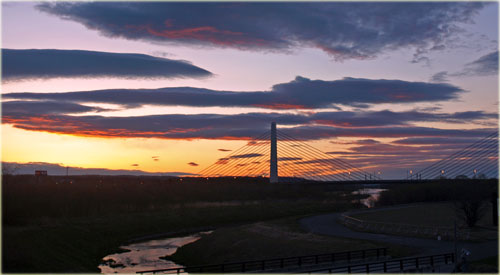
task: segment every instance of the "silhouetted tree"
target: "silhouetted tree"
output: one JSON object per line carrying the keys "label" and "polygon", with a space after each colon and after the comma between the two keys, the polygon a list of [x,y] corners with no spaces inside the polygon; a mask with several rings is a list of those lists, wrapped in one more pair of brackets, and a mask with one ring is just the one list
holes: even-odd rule
{"label": "silhouetted tree", "polygon": [[480,219],[484,216],[485,212],[485,202],[478,200],[465,200],[461,201],[457,201],[455,205],[459,215],[462,219],[467,225],[467,226],[471,228],[475,226]]}
{"label": "silhouetted tree", "polygon": [[486,202],[485,200],[489,194],[484,191],[486,190],[481,190],[478,188],[466,188],[469,189],[465,192],[460,192],[460,194],[456,194],[455,206],[458,217],[470,228],[474,227],[480,219],[484,216],[486,208]]}
{"label": "silhouetted tree", "polygon": [[1,169],[2,177],[2,178],[5,184],[9,182],[11,177],[19,170],[19,166],[14,164],[8,163],[3,163],[2,161],[1,165],[2,171]]}

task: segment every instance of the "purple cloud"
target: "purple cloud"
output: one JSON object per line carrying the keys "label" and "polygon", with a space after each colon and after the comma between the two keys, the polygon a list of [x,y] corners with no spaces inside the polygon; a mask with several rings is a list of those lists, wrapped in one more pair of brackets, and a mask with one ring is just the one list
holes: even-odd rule
{"label": "purple cloud", "polygon": [[35,49],[2,49],[2,81],[18,81],[30,79],[42,79],[70,77],[96,78],[107,77],[130,78],[145,78],[149,79],[156,78],[203,77],[207,77],[213,75],[208,71],[195,66],[185,61],[162,58],[141,54],[104,52],[77,50]]}
{"label": "purple cloud", "polygon": [[414,63],[425,59],[424,53],[435,50],[443,50],[459,37],[461,25],[472,21],[485,4],[478,2],[473,3],[443,2],[412,2],[349,3],[345,2],[321,3],[194,3],[161,2],[151,3],[130,2],[126,3],[88,2],[71,3],[67,2],[45,3],[37,5],[40,10],[67,20],[75,21],[108,37],[147,41],[153,43],[169,43],[240,49],[245,50],[289,51],[297,47],[313,47],[321,49],[338,60],[354,58],[359,59],[371,58],[392,50],[414,48],[415,52]]}
{"label": "purple cloud", "polygon": [[490,53],[482,56],[476,60],[467,64],[463,70],[463,71],[453,74],[455,76],[463,76],[461,75],[470,76],[481,76],[494,75],[498,75],[498,63],[499,61],[498,50]]}
{"label": "purple cloud", "polygon": [[391,142],[395,144],[419,145],[429,145],[458,144],[470,144],[479,140],[475,138],[457,138],[449,139],[451,138],[430,137],[432,138],[426,137],[418,137],[414,138],[409,138],[401,139]]}
{"label": "purple cloud", "polygon": [[4,98],[48,100],[55,100],[77,102],[92,102],[118,104],[131,107],[135,107],[147,104],[165,106],[178,106],[176,105],[199,107],[217,106],[224,107],[255,107],[271,109],[306,109],[334,107],[338,105],[362,106],[366,107],[370,104],[385,103],[406,103],[443,101],[457,98],[464,90],[450,84],[440,83],[408,82],[407,81],[378,79],[380,80],[348,78],[333,81],[311,80],[300,76],[291,82],[274,85],[271,91],[243,92],[225,91],[218,91],[200,88],[184,87],[152,89],[117,89],[73,92],[55,93],[8,93],[3,95]]}
{"label": "purple cloud", "polygon": [[466,64],[464,68],[460,71],[451,73],[447,71],[438,72],[431,77],[431,82],[444,82],[448,81],[448,77],[479,76],[498,76],[498,62],[499,64],[498,50],[495,51],[490,53],[482,56],[476,60]]}
{"label": "purple cloud", "polygon": [[262,154],[256,153],[251,153],[247,154],[243,154],[230,156],[229,158],[234,159],[247,158],[251,158],[263,156]]}
{"label": "purple cloud", "polygon": [[[232,115],[210,114],[188,115],[160,115],[125,117],[81,116],[58,115],[54,114],[4,113],[2,117],[4,124],[10,124],[17,128],[28,130],[85,136],[118,137],[149,137],[171,139],[227,139],[250,140],[268,131],[271,121],[276,121],[280,125],[289,125],[293,127],[280,128],[280,131],[299,139],[318,139],[340,137],[374,138],[379,137],[476,137],[492,131],[497,127],[478,129],[463,130],[455,129],[443,129],[428,127],[419,127],[406,123],[407,116],[396,113],[386,113],[390,116],[401,117],[401,121],[396,125],[395,120],[386,119],[386,116],[380,116],[379,124],[372,121],[365,123],[337,123],[343,126],[334,126],[330,123],[318,124],[317,116],[321,115],[324,120],[324,114],[320,113],[307,115],[268,113],[252,113]],[[455,120],[454,115],[464,119],[463,113],[448,114],[422,115],[423,121],[438,121],[444,117],[451,121]],[[479,112],[467,112],[466,117],[473,119],[491,119],[490,114]],[[331,117],[335,120],[335,112],[329,112]],[[267,141],[261,141],[252,145],[256,145]],[[244,126],[240,121],[245,121]],[[349,128],[344,126],[350,124]]]}
{"label": "purple cloud", "polygon": [[108,109],[103,108],[86,106],[74,103],[69,102],[49,101],[10,101],[6,102],[2,102],[2,115],[23,114],[70,114],[75,113],[96,112],[107,111]]}

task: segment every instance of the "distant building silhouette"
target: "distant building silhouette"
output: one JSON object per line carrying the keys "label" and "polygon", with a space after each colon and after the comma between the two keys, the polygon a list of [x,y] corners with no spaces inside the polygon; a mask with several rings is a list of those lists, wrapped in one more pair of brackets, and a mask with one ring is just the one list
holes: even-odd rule
{"label": "distant building silhouette", "polygon": [[47,170],[35,170],[35,176],[47,176]]}

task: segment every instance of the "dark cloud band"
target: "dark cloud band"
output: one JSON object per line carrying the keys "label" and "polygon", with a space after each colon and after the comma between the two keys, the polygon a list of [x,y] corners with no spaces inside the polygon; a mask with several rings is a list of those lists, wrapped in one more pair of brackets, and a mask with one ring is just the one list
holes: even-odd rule
{"label": "dark cloud band", "polygon": [[95,112],[106,111],[107,109],[96,107],[91,107],[69,102],[45,101],[10,101],[2,103],[2,115],[27,114],[35,115],[40,114],[67,114],[78,113]]}
{"label": "dark cloud band", "polygon": [[[354,121],[350,123],[339,121],[335,112],[305,115],[270,113],[253,113],[234,115],[206,114],[192,115],[161,115],[130,117],[76,116],[53,114],[33,114],[22,112],[7,111],[3,115],[3,123],[12,125],[21,129],[84,136],[117,137],[137,137],[175,139],[237,139],[249,140],[269,130],[269,122],[274,121],[281,125],[289,125],[281,130],[298,139],[320,139],[338,137],[397,137],[401,138],[410,137],[474,137],[481,136],[497,128],[465,130],[432,128],[414,126],[408,123],[408,115],[404,113],[385,112],[357,114],[353,113],[356,117]],[[442,121],[443,117],[453,120],[458,117],[464,118],[463,112],[453,114],[427,114],[419,116],[421,121]],[[466,113],[469,118],[478,120],[491,119],[491,115],[480,112]],[[372,115],[378,117],[379,121],[372,120],[367,123],[362,123],[361,116],[368,118]],[[325,120],[328,116],[342,126],[335,126]],[[339,116],[344,116],[346,121],[350,121],[347,112],[340,112]],[[402,121],[390,120],[391,116],[399,117]],[[316,116],[320,116],[323,120],[317,120]]]}
{"label": "dark cloud band", "polygon": [[459,24],[469,23],[482,7],[483,3],[436,2],[432,3],[340,3],[187,3],[165,2],[148,3],[130,2],[126,3],[86,2],[75,3],[61,2],[59,3],[43,3],[37,6],[41,10],[64,19],[77,22],[108,37],[156,42],[176,43],[217,47],[227,47],[248,50],[287,50],[300,46],[306,46],[318,48],[339,59],[355,58],[360,59],[369,58],[391,50],[412,47],[416,49],[415,60],[426,60],[421,54],[436,49],[444,49],[460,32]]}
{"label": "dark cloud band", "polygon": [[53,93],[10,93],[2,95],[6,98],[49,100],[60,100],[78,102],[93,102],[118,104],[128,106],[138,106],[147,104],[173,106],[177,105],[199,107],[217,106],[226,107],[255,107],[271,109],[307,109],[331,107],[337,105],[349,105],[357,107],[361,105],[381,103],[399,103],[428,102],[448,100],[457,98],[464,91],[455,86],[443,83],[410,82],[398,80],[380,80],[348,78],[332,81],[314,80],[298,77],[291,82],[274,85],[270,91],[241,92],[229,91],[220,91],[189,87],[183,87],[152,89],[122,89]]}
{"label": "dark cloud band", "polygon": [[70,77],[83,77],[87,78],[106,77],[129,78],[166,78],[189,77],[206,77],[212,74],[208,71],[195,66],[185,61],[174,60],[141,54],[103,52],[76,50],[34,49],[25,49],[21,50],[9,49],[2,49],[2,76],[3,80],[7,81],[31,79],[40,79]]}

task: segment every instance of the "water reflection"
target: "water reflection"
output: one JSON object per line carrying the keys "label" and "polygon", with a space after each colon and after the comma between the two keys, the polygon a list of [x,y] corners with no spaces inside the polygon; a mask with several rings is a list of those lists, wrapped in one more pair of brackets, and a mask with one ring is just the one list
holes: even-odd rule
{"label": "water reflection", "polygon": [[376,188],[363,188],[352,192],[353,195],[359,195],[357,194],[366,195],[370,195],[366,198],[358,200],[361,203],[369,208],[370,208],[374,207],[375,203],[379,198],[382,191],[386,191],[388,189]]}
{"label": "water reflection", "polygon": [[178,248],[198,240],[204,235],[211,233],[213,231],[208,231],[188,236],[149,241],[122,246],[120,248],[128,251],[127,252],[111,254],[103,258],[103,263],[99,267],[102,273],[135,273],[139,271],[154,269],[160,269],[182,267],[182,266],[168,260],[160,259],[162,257],[174,254]]}

